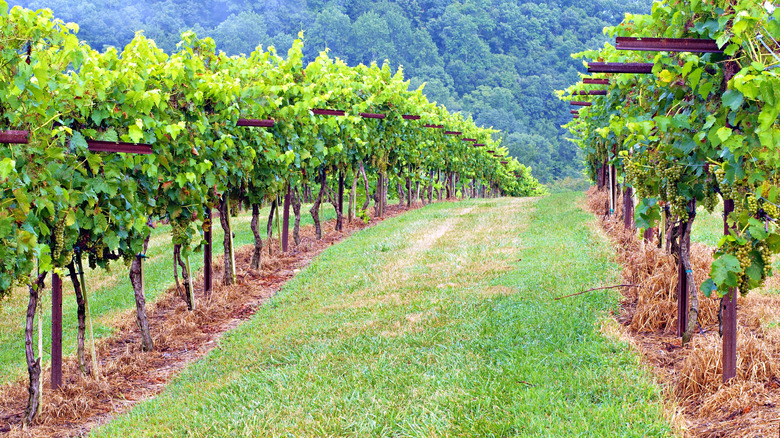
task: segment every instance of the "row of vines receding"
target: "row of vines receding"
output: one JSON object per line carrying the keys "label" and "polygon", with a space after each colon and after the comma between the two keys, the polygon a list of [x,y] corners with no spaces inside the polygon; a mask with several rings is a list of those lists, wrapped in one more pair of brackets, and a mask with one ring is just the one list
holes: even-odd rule
{"label": "row of vines receding", "polygon": [[[451,198],[457,192],[477,194],[534,195],[543,191],[529,169],[508,156],[492,129],[478,127],[472,120],[427,100],[421,90],[409,91],[402,72],[375,65],[351,67],[325,53],[305,66],[300,39],[283,58],[272,46],[241,57],[217,52],[214,41],[185,32],[176,52],[168,55],[140,33],[122,50],[95,51],[77,39],[78,26],[54,19],[49,10],[33,11],[0,3],[0,129],[28,131],[28,143],[4,145],[0,150],[0,299],[21,287],[30,292],[26,329],[30,398],[24,420],[31,423],[39,411],[41,358],[32,345],[34,319],[47,275],[69,276],[80,300],[87,300],[83,265],[100,269],[122,260],[129,269],[138,302],[143,304],[143,259],[153,227],[162,221],[171,223],[175,265],[181,269],[188,308],[195,308],[189,258],[203,249],[212,226],[211,211],[216,208],[225,234],[225,284],[236,281],[230,216],[238,204],[251,207],[258,249],[263,247],[257,229],[259,208],[289,195],[299,224],[301,202],[312,191],[314,223],[319,225],[319,203],[335,198],[333,184],[365,179],[368,207],[368,173],[375,182],[380,216],[384,211],[388,186],[395,184],[411,198],[411,186],[444,189]],[[144,153],[94,153],[91,145],[97,141],[126,145],[151,145]],[[144,350],[154,349],[143,312],[138,310]],[[315,109],[343,110],[339,116],[323,115]],[[241,126],[240,120],[261,121],[260,128]],[[90,371],[82,351],[78,352],[84,374]]]}
{"label": "row of vines receding", "polygon": [[[690,273],[690,230],[700,206],[711,212],[721,206],[726,217],[725,232],[718,245],[708,280],[691,288],[691,318],[682,337],[686,343],[696,328],[696,291],[736,303],[736,290],[743,295],[762,285],[772,273],[772,256],[780,250],[780,232],[776,223],[780,217],[780,122],[780,43],[780,12],[769,2],[754,0],[665,0],[654,3],[650,15],[627,15],[622,23],[604,31],[619,38],[617,44],[573,55],[599,63],[611,63],[627,70],[626,64],[644,63],[652,68],[643,74],[598,73],[560,93],[560,98],[571,101],[583,94],[596,95],[591,101],[574,104],[583,106],[567,126],[585,155],[589,172],[594,180],[605,183],[608,166],[616,168],[616,177],[635,193],[636,225],[645,229],[660,229],[660,234],[673,241],[671,247],[679,249],[681,274]],[[624,51],[620,40],[631,40],[634,47]],[[592,93],[596,84],[607,85],[603,91]],[[663,41],[648,40],[655,38],[670,39]]]}

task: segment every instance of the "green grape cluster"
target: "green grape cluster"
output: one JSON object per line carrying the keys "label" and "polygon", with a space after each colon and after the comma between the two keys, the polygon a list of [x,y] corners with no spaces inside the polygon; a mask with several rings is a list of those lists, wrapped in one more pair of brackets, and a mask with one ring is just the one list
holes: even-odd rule
{"label": "green grape cluster", "polygon": [[749,245],[740,245],[736,247],[735,255],[739,261],[741,270],[740,272],[744,274],[745,270],[753,263],[749,255],[750,247]]}
{"label": "green grape cluster", "polygon": [[776,219],[780,218],[780,209],[774,204],[770,202],[766,201],[764,201],[762,207],[765,213],[771,218]]}
{"label": "green grape cluster", "polygon": [[730,184],[727,180],[725,175],[726,173],[722,167],[718,167],[714,172],[716,176],[719,189],[724,199],[728,199],[733,200],[739,199],[740,195],[740,191],[738,186]]}
{"label": "green grape cluster", "polygon": [[757,215],[758,211],[758,202],[754,195],[749,193],[746,199],[748,211],[753,216]]}
{"label": "green grape cluster", "polygon": [[750,280],[746,273],[747,270],[754,262],[749,253],[754,249],[760,254],[763,264],[763,270],[761,279],[759,282],[759,286],[763,285],[766,279],[772,275],[772,252],[766,242],[760,241],[754,246],[749,243],[742,245],[734,243],[729,244],[726,249],[728,253],[733,254],[738,260],[740,264],[740,270],[737,282],[740,292],[744,297],[755,284],[751,284]]}
{"label": "green grape cluster", "polygon": [[769,278],[772,274],[772,252],[768,245],[763,242],[760,243],[758,247],[759,252],[762,258],[764,263],[763,272],[764,278]]}
{"label": "green grape cluster", "polygon": [[64,246],[65,215],[60,219],[59,219],[55,225],[53,233],[54,241],[52,252],[52,259],[56,261],[60,258],[61,253]]}
{"label": "green grape cluster", "polygon": [[719,201],[717,193],[711,193],[710,195],[705,197],[702,202],[702,206],[709,212],[712,213],[718,205]]}
{"label": "green grape cluster", "polygon": [[17,275],[15,278],[16,284],[19,286],[27,286],[29,285],[31,280],[29,275],[24,274],[26,275]]}
{"label": "green grape cluster", "polygon": [[685,170],[685,166],[678,164],[674,164],[658,170],[659,176],[665,180],[664,186],[665,190],[662,191],[662,199],[669,204],[671,213],[684,221],[689,220],[688,203],[686,198],[679,194],[678,185],[682,178]]}
{"label": "green grape cluster", "polygon": [[645,184],[649,180],[655,176],[652,171],[652,167],[644,165],[637,161],[630,161],[627,167],[627,176],[630,183],[634,189],[638,198],[647,198],[650,194]]}
{"label": "green grape cluster", "polygon": [[88,252],[86,252],[89,266],[92,269],[96,269],[98,262],[105,259],[105,252],[106,246],[102,243],[98,243],[92,246]]}
{"label": "green grape cluster", "polygon": [[66,264],[73,260],[74,260],[74,252],[72,249],[64,253],[64,255],[63,260],[64,260]]}
{"label": "green grape cluster", "polygon": [[187,227],[183,224],[179,222],[175,221],[171,221],[172,231],[172,238],[174,244],[186,244],[188,241],[187,231]]}
{"label": "green grape cluster", "polygon": [[733,244],[731,250],[732,254],[737,257],[740,265],[740,271],[738,275],[737,285],[740,292],[743,296],[750,290],[750,287],[746,271],[752,264],[752,260],[749,254],[751,248],[750,244],[742,245]]}
{"label": "green grape cluster", "polygon": [[677,164],[667,167],[661,171],[663,176],[664,177],[671,181],[673,180],[676,181],[681,179],[685,169],[685,166],[678,164]]}

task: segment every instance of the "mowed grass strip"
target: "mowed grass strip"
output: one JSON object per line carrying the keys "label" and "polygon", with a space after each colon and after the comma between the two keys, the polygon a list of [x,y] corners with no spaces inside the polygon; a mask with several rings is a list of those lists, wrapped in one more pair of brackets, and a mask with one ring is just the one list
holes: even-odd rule
{"label": "mowed grass strip", "polygon": [[[85,273],[96,339],[112,335],[114,331],[114,318],[118,314],[135,308],[134,294],[129,279],[129,269],[121,260],[111,264],[111,271],[100,269],[90,270],[84,260]],[[12,382],[27,377],[27,372],[24,347],[24,332],[26,312],[29,296],[26,290],[17,289],[11,297],[0,303],[0,385]],[[174,283],[171,236],[171,228],[167,225],[161,225],[152,233],[145,263],[145,291],[148,304],[153,302]],[[76,354],[77,306],[70,278],[63,279],[64,287],[63,314],[63,352],[67,356]],[[51,318],[51,290],[49,286],[42,295],[44,339],[44,368],[50,364]],[[255,243],[250,226],[251,210],[232,219],[236,247]],[[224,253],[223,240],[224,234],[217,218],[215,219],[213,238],[213,255],[220,255]],[[328,220],[335,218],[335,211],[328,203],[321,206],[321,219]],[[203,253],[191,255],[191,268],[197,271],[203,268]],[[313,224],[309,211],[311,204],[302,206],[301,226]],[[265,231],[270,208],[261,209],[261,232],[265,244]],[[278,239],[277,227],[274,225],[273,236]],[[292,230],[293,217],[289,222]]]}
{"label": "mowed grass strip", "polygon": [[563,194],[541,199],[496,199],[432,205],[389,220],[355,235],[324,252],[246,323],[224,336],[216,350],[188,367],[159,397],[139,404],[127,414],[92,432],[94,436],[479,436],[670,436],[658,388],[629,347],[598,332],[602,322],[618,305],[617,291],[599,291],[555,302],[553,297],[618,282],[618,267],[610,261],[610,244],[589,225],[593,218],[576,207],[581,195]]}
{"label": "mowed grass strip", "polygon": [[699,242],[712,247],[716,247],[720,239],[723,235],[723,204],[722,200],[712,213],[700,206],[697,210],[697,214],[694,220],[690,239],[694,242]]}

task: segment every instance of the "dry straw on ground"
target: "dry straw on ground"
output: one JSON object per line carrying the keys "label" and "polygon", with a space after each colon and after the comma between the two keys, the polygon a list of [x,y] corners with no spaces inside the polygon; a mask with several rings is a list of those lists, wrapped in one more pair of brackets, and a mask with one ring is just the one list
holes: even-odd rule
{"label": "dry straw on ground", "polygon": [[[676,333],[677,306],[676,297],[677,271],[674,257],[639,237],[636,231],[626,231],[621,217],[606,217],[607,193],[590,189],[584,206],[600,218],[600,223],[615,245],[618,260],[623,268],[624,282],[642,286],[625,290],[623,310],[618,318],[622,328],[611,328],[604,333],[622,332],[621,338],[626,339],[641,352],[664,388],[670,405],[675,412],[670,414],[678,433],[683,436],[718,437],[775,437],[780,435],[780,353],[780,330],[776,327],[780,319],[780,297],[753,290],[747,297],[738,299],[738,375],[727,384],[722,384],[722,341],[718,333],[718,314],[719,300],[706,298],[699,292],[700,311],[699,318],[700,327],[690,344],[682,347]],[[695,242],[691,249],[691,260],[697,285],[708,277],[714,249]],[[780,284],[777,276],[767,284]]]}

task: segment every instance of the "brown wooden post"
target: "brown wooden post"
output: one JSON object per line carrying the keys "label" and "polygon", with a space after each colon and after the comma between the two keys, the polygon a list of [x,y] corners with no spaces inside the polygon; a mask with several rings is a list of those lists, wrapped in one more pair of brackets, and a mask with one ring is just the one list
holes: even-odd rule
{"label": "brown wooden post", "polygon": [[52,277],[52,324],[51,329],[52,333],[51,338],[51,388],[56,390],[62,386],[62,281],[60,275],[54,274]]}
{"label": "brown wooden post", "polygon": [[617,181],[616,166],[611,165],[609,166],[610,178],[610,187],[611,209],[610,214],[613,215],[617,212]]}
{"label": "brown wooden post", "polygon": [[[339,187],[338,188],[338,197],[339,195],[338,204],[339,212],[343,217],[344,192],[345,178],[344,171],[340,169],[338,180]],[[288,191],[288,197],[289,195],[289,189]]]}
{"label": "brown wooden post", "polygon": [[635,225],[634,216],[633,193],[633,187],[625,186],[623,191],[624,205],[623,211],[624,217],[624,228],[627,230],[633,230]]}
{"label": "brown wooden post", "polygon": [[[737,302],[738,288],[731,288],[729,292],[721,301],[722,327],[722,341],[723,382],[725,383],[730,379],[736,376],[737,356],[736,352],[737,346]],[[724,66],[724,76],[723,80],[724,90],[728,87],[728,82],[739,70],[739,64],[735,61],[731,60],[726,62]],[[728,224],[728,216],[734,211],[734,200],[724,200],[724,235],[728,235],[730,230]],[[732,127],[727,119],[726,126],[730,128]]]}
{"label": "brown wooden post", "polygon": [[213,290],[213,262],[212,258],[213,254],[213,228],[214,224],[212,218],[212,209],[209,205],[206,212],[206,218],[209,224],[208,229],[204,234],[205,240],[206,241],[204,251],[204,291],[206,295],[210,295]]}
{"label": "brown wooden post", "polygon": [[456,191],[456,179],[457,175],[455,171],[450,174],[450,190],[451,196],[454,200],[455,199],[457,198]]}
{"label": "brown wooden post", "polygon": [[204,247],[204,293],[206,297],[210,296],[213,290],[213,264],[212,260],[213,246],[213,232],[212,209],[209,205],[206,208],[206,220],[208,224],[208,229],[204,233],[205,246]]}
{"label": "brown wooden post", "polygon": [[[737,356],[736,352],[737,346],[737,302],[738,288],[731,288],[729,292],[721,301],[722,327],[722,344],[723,380],[724,384],[730,379],[736,376]],[[729,235],[728,216],[734,209],[734,200],[724,200],[724,234]]]}
{"label": "brown wooden post", "polygon": [[413,195],[412,194],[412,182],[410,176],[413,172],[413,166],[410,164],[408,168],[408,173],[406,178],[407,194],[407,208],[411,208]]}
{"label": "brown wooden post", "polygon": [[602,176],[601,167],[598,167],[596,171],[596,186],[599,191],[602,187]]}
{"label": "brown wooden post", "polygon": [[[685,230],[681,229],[680,231],[678,255],[678,261],[677,259],[678,269],[677,302],[678,302],[677,311],[678,315],[677,324],[677,336],[683,336],[688,326],[689,309],[688,282],[688,277],[685,271],[684,265],[682,260],[683,256],[683,247],[687,243],[683,241],[682,236]],[[681,225],[681,227],[685,227],[687,225]]]}
{"label": "brown wooden post", "polygon": [[[291,201],[291,190],[289,186],[288,187],[284,199],[283,219],[281,237],[282,252],[288,252],[289,230],[290,209]],[[340,195],[343,194],[343,178],[340,178]]]}
{"label": "brown wooden post", "polygon": [[608,181],[607,165],[606,164],[602,164],[600,171],[602,175],[602,180],[601,189],[603,189],[607,187]]}

